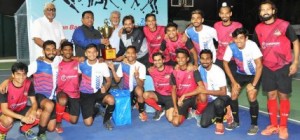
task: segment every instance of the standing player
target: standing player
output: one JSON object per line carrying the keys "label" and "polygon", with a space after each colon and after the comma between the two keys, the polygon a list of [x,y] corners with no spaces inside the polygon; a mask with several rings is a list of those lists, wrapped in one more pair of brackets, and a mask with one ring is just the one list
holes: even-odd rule
{"label": "standing player", "polygon": [[145,16],[146,24],[147,25],[143,27],[143,31],[145,35],[147,42],[148,51],[149,55],[149,60],[147,60],[151,63],[153,63],[152,55],[160,50],[161,42],[163,41],[165,34],[165,27],[163,26],[158,26],[156,22],[156,18],[155,14],[152,14],[150,13]]}
{"label": "standing player", "polygon": [[[171,78],[170,82],[172,86],[172,98],[174,107],[173,116],[173,122],[172,122],[174,126],[178,126],[184,122],[188,115],[188,111],[190,107],[196,109],[196,115],[200,115],[203,111],[207,105],[207,97],[205,94],[201,94],[205,88],[202,82],[202,80],[198,71],[194,71],[194,66],[188,62],[190,58],[189,56],[189,52],[185,49],[180,48],[176,50],[176,59],[178,64],[171,75]],[[198,126],[200,123],[200,119],[196,121]]]}
{"label": "standing player", "polygon": [[193,10],[191,14],[191,19],[192,27],[188,27],[185,31],[185,34],[191,39],[198,54],[204,49],[210,49],[213,53],[213,60],[215,63],[216,57],[216,50],[214,44],[214,40],[217,41],[218,41],[217,34],[216,30],[213,28],[209,26],[201,24],[204,22],[204,15],[202,11],[200,10]]}
{"label": "standing player", "polygon": [[[39,123],[39,116],[41,112],[37,113],[37,103],[35,97],[33,85],[26,75],[28,71],[28,68],[26,64],[19,62],[15,63],[12,67],[12,80],[8,82],[7,92],[3,94],[0,94],[0,139],[5,140],[7,133],[12,127],[15,119],[22,121],[23,126],[20,127],[20,132],[24,134],[27,139],[37,139],[36,134],[30,129]],[[31,103],[31,107],[27,106],[28,98]]]}
{"label": "standing player", "polygon": [[174,66],[176,63],[176,52],[175,54],[176,49],[181,48],[187,49],[192,55],[193,60],[192,60],[195,66],[198,67],[198,58],[197,53],[190,39],[187,39],[185,42],[183,38],[184,36],[177,31],[177,24],[170,22],[172,23],[168,23],[166,30],[167,38],[162,41],[160,49],[164,54],[166,57],[165,63],[166,61],[166,63]]}
{"label": "standing player", "polygon": [[[73,44],[67,41],[62,43],[61,48],[61,53],[63,58],[59,65],[58,64],[57,91],[56,110],[56,130],[58,133],[62,133],[63,129],[61,125],[62,119],[63,119],[73,124],[76,124],[78,120],[80,111],[79,96],[80,98],[79,87],[79,76],[78,72],[79,70],[78,65],[79,67],[79,62],[75,60],[72,59],[73,53]],[[65,112],[65,107],[68,106],[68,112]]]}
{"label": "standing player", "polygon": [[[82,63],[80,63],[80,71],[82,72],[82,76],[80,84],[80,103],[82,115],[84,120],[84,124],[87,126],[91,126],[94,120],[93,115],[95,114],[94,109],[94,108],[96,101],[102,102],[102,103],[106,105],[106,111],[103,120],[103,126],[109,130],[113,130],[113,126],[111,122],[111,117],[115,107],[114,97],[108,93],[108,89],[109,89],[111,84],[111,80],[109,71],[108,67],[106,63],[99,63],[97,58],[98,54],[97,46],[93,44],[89,44],[91,45],[88,45],[85,51],[85,55],[88,59]],[[105,84],[104,82],[105,79]]]}
{"label": "standing player", "polygon": [[[139,117],[141,121],[146,121],[147,119],[147,115],[144,109],[145,104],[143,96],[144,88],[144,81],[146,77],[146,70],[145,65],[137,61],[137,51],[135,46],[128,46],[126,49],[125,56],[127,59],[128,63],[121,63],[116,72],[113,63],[109,63],[109,68],[111,69],[114,79],[117,83],[119,83],[122,77],[123,89],[128,89],[131,93],[131,100],[134,101],[134,96],[138,97],[137,98],[138,109],[139,113]],[[134,105],[134,102],[132,102],[132,105]]]}
{"label": "standing player", "polygon": [[157,52],[152,55],[154,65],[148,69],[149,73],[153,80],[154,84],[155,91],[148,91],[144,92],[143,96],[145,100],[145,102],[156,110],[155,115],[153,119],[158,121],[165,113],[162,107],[161,108],[158,104],[162,105],[166,111],[166,116],[169,122],[172,122],[173,117],[173,113],[174,107],[171,95],[171,91],[172,87],[170,84],[170,77],[173,71],[173,67],[166,65],[164,65],[164,57],[162,53],[158,52]]}
{"label": "standing player", "polygon": [[[264,91],[268,92],[268,98],[267,105],[269,113],[270,119],[270,125],[266,129],[261,132],[262,135],[271,135],[279,132],[279,138],[284,139],[288,139],[288,135],[287,122],[290,111],[290,104],[289,97],[292,90],[292,75],[296,73],[298,68],[299,60],[299,42],[298,38],[290,24],[286,21],[283,20],[276,17],[277,10],[275,5],[270,1],[265,1],[260,4],[259,11],[259,15],[262,22],[257,25],[255,29],[254,39],[260,45],[263,56],[263,64],[262,85]],[[280,109],[280,119],[279,130],[278,128],[277,113]],[[291,50],[291,42],[293,46],[294,55],[292,55]],[[278,109],[277,101],[278,97],[280,104]]]}
{"label": "standing player", "polygon": [[[232,92],[231,100],[232,98],[231,107],[234,119],[234,122],[230,124],[225,128],[228,130],[232,130],[239,127],[239,115],[238,98],[242,87],[246,84],[247,93],[250,106],[251,126],[247,134],[250,135],[255,135],[258,131],[257,121],[258,117],[259,105],[256,98],[257,96],[257,92],[259,88],[260,81],[260,77],[262,72],[262,66],[261,59],[262,55],[258,47],[254,41],[248,40],[248,33],[246,29],[242,28],[237,28],[233,33],[234,43],[231,43],[227,48],[224,55],[223,62],[224,67],[225,71],[231,82],[231,94]],[[231,72],[228,62],[233,58],[237,66],[237,72]]]}

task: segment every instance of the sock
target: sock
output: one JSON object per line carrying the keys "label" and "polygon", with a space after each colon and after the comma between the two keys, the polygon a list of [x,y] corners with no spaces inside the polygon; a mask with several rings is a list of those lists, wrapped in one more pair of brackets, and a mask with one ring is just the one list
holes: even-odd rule
{"label": "sock", "polygon": [[197,108],[195,112],[196,115],[198,115],[202,114],[206,107],[208,103],[207,101],[205,102],[198,102],[197,104]]}
{"label": "sock", "polygon": [[138,102],[139,109],[139,113],[145,112],[144,111],[145,102],[141,103]]}
{"label": "sock", "polygon": [[154,108],[155,110],[159,111],[163,110],[162,109],[157,103],[154,99],[150,98],[149,98],[144,101],[150,106]]}
{"label": "sock", "polygon": [[103,119],[103,123],[104,123],[109,120],[112,116],[113,111],[114,113],[115,105],[108,105],[106,109],[105,114]]}
{"label": "sock", "polygon": [[289,99],[285,99],[287,100],[280,100],[280,126],[282,126],[287,127],[288,115],[289,117],[290,109],[290,103]]}
{"label": "sock", "polygon": [[25,124],[22,126],[20,127],[22,128],[20,128],[22,132],[26,132],[33,127],[39,123],[39,119],[37,119],[31,124]]}
{"label": "sock", "polygon": [[70,114],[68,112],[64,112],[62,116],[62,119],[66,120],[64,121],[70,122]]}
{"label": "sock", "polygon": [[278,109],[277,104],[277,100],[275,99],[273,100],[268,100],[267,105],[269,113],[270,121],[271,125],[276,126],[276,128],[278,124],[277,119],[277,113]]}
{"label": "sock", "polygon": [[3,134],[7,134],[7,133],[10,129],[12,126],[12,125],[8,127],[4,127],[0,122],[0,133]]}
{"label": "sock", "polygon": [[62,118],[65,110],[65,106],[63,106],[58,103],[56,103],[56,122],[61,123],[62,122]]}
{"label": "sock", "polygon": [[257,125],[258,115],[259,105],[256,99],[254,102],[249,102],[250,104],[250,108],[249,112],[250,110],[251,121],[251,125]]}
{"label": "sock", "polygon": [[239,122],[239,113],[238,100],[232,100],[231,104],[230,104],[232,112],[233,118],[234,118],[234,122],[240,123]]}
{"label": "sock", "polygon": [[45,133],[47,129],[46,125],[45,127],[43,127],[39,125],[39,130],[37,135],[40,136],[41,134],[45,134]]}
{"label": "sock", "polygon": [[185,116],[181,116],[180,124],[182,124],[185,120],[186,119]]}

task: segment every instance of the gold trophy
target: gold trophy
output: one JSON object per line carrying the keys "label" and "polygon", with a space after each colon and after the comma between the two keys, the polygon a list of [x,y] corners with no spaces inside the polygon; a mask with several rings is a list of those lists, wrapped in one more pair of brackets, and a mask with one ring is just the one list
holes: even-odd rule
{"label": "gold trophy", "polygon": [[[109,44],[110,45],[105,45],[105,48],[103,49],[101,49],[102,57],[106,60],[111,60],[116,58],[116,49],[114,48]],[[104,38],[109,39],[112,34],[114,29],[112,29],[114,28],[108,25],[109,23],[108,19],[105,19],[104,22],[104,26],[102,27],[98,27],[98,29]]]}

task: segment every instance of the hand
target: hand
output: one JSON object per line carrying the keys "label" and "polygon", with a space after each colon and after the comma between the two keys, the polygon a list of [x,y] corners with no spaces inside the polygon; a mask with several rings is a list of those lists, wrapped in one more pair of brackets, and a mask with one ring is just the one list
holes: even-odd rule
{"label": "hand", "polygon": [[128,64],[128,59],[125,57],[122,62]]}
{"label": "hand", "polygon": [[246,87],[247,91],[248,92],[249,92],[255,89],[255,87],[250,83],[248,83]]}
{"label": "hand", "polygon": [[100,40],[101,44],[108,45],[109,44],[109,40],[107,38],[103,38],[101,39]]}
{"label": "hand", "polygon": [[8,87],[8,81],[6,82],[5,80],[2,84],[1,82],[0,89],[0,93],[3,94],[7,93]]}
{"label": "hand", "polygon": [[185,42],[187,42],[188,38],[186,34],[184,32],[182,36],[182,41]]}
{"label": "hand", "polygon": [[106,63],[111,70],[114,71],[115,71],[114,65],[113,62],[109,61],[107,62]]}
{"label": "hand", "polygon": [[103,63],[105,61],[104,58],[100,57],[99,59],[98,57],[98,62],[101,63]]}
{"label": "hand", "polygon": [[31,124],[33,122],[31,121],[33,120],[29,119],[30,118],[25,116],[20,119],[22,123],[23,122],[27,124]]}
{"label": "hand", "polygon": [[239,84],[235,82],[233,83],[232,84],[232,94],[236,94],[235,95],[239,94],[239,92],[241,88]]}
{"label": "hand", "polygon": [[178,116],[179,115],[177,107],[175,110],[174,108],[173,115],[174,116]]}
{"label": "hand", "polygon": [[85,57],[78,57],[78,62],[80,62],[80,63],[85,61]]}
{"label": "hand", "polygon": [[45,56],[44,58],[44,56],[39,56],[37,59],[37,60],[44,61]]}
{"label": "hand", "polygon": [[292,63],[292,64],[289,68],[289,72],[288,76],[290,76],[296,73],[298,68],[298,67],[297,63]]}
{"label": "hand", "polygon": [[106,93],[106,89],[103,85],[101,88],[101,92],[102,94]]}
{"label": "hand", "polygon": [[139,78],[139,67],[135,67],[134,76],[136,79]]}
{"label": "hand", "polygon": [[182,95],[178,100],[177,102],[178,106],[182,106],[183,104],[183,100],[185,99],[185,95]]}
{"label": "hand", "polygon": [[36,111],[30,111],[29,116],[28,114],[28,118],[31,124],[32,123],[36,120]]}

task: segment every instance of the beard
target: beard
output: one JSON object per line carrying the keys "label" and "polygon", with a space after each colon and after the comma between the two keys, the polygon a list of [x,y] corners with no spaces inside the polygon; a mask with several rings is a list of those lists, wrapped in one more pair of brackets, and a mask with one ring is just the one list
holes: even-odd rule
{"label": "beard", "polygon": [[273,18],[274,16],[274,14],[267,16],[265,16],[266,14],[262,16],[260,14],[260,19],[262,22],[267,21]]}
{"label": "beard", "polygon": [[52,61],[54,60],[55,56],[52,56],[50,57],[46,55],[45,58]]}

